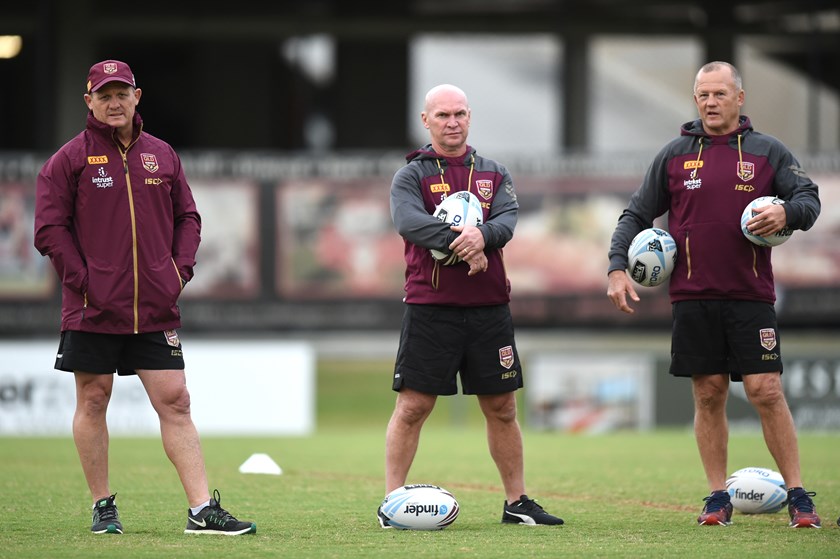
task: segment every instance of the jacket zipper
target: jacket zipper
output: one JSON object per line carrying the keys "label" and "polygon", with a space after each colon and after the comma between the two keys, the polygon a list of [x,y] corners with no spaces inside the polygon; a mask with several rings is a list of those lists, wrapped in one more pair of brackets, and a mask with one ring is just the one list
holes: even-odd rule
{"label": "jacket zipper", "polygon": [[687,269],[687,279],[691,278],[692,269],[691,262],[690,246],[689,241],[689,234],[687,230],[685,240],[685,246]]}
{"label": "jacket zipper", "polygon": [[136,220],[132,189],[127,160],[127,149],[124,151],[120,151],[123,160],[129,205],[132,237],[133,280],[134,286],[133,309],[134,326],[133,330],[136,335],[139,331],[139,283]]}
{"label": "jacket zipper", "polygon": [[174,258],[171,258],[171,261],[175,270],[177,278],[178,278],[180,289],[183,290],[185,284],[184,283],[180,273],[178,270],[177,265],[174,260]]}

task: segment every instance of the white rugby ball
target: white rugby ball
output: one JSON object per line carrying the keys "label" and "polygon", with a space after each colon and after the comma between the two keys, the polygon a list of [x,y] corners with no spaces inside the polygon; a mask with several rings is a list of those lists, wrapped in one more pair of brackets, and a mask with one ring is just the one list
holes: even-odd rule
{"label": "white rugby ball", "polygon": [[628,250],[628,271],[631,277],[637,284],[647,287],[654,287],[663,284],[670,276],[674,269],[677,256],[677,248],[676,243],[669,233],[662,229],[654,227],[642,230],[632,241]]}
{"label": "white rugby ball", "polygon": [[793,230],[786,226],[779,231],[767,237],[758,236],[750,233],[746,226],[747,221],[756,215],[755,209],[768,205],[784,205],[784,200],[774,196],[762,196],[747,204],[742,213],[740,222],[742,232],[748,240],[759,246],[766,247],[772,247],[780,245],[785,242],[791,237]]}
{"label": "white rugby ball", "polygon": [[735,509],[746,514],[775,513],[782,509],[787,503],[787,491],[781,474],[773,470],[759,467],[748,467],[733,472],[726,482],[726,486],[732,504]]}
{"label": "white rugby ball", "polygon": [[413,484],[403,486],[394,490],[386,496],[381,505],[381,511],[388,519],[391,526],[398,529],[413,530],[440,530],[452,524],[458,516],[460,510],[458,503],[452,494],[439,486],[427,484]]}
{"label": "white rugby ball", "polygon": [[[477,226],[483,224],[483,211],[479,200],[476,195],[468,191],[458,191],[446,197],[435,209],[433,216],[445,223],[457,226],[464,225]],[[461,261],[461,257],[455,254],[434,249],[429,249],[433,257],[444,265],[451,265]]]}

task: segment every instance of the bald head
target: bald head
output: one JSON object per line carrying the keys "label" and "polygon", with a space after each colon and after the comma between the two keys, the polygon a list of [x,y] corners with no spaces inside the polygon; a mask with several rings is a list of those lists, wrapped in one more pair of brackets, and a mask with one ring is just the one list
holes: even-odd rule
{"label": "bald head", "polygon": [[444,96],[448,98],[456,98],[466,106],[469,106],[465,92],[456,86],[449,84],[441,84],[430,89],[425,96],[424,109],[425,112],[429,112],[431,106],[437,101],[439,97]]}
{"label": "bald head", "polygon": [[433,88],[426,94],[424,111],[420,115],[425,127],[429,130],[433,149],[439,154],[447,156],[456,156],[465,153],[470,123],[470,110],[465,93],[459,88],[450,84],[442,84]]}

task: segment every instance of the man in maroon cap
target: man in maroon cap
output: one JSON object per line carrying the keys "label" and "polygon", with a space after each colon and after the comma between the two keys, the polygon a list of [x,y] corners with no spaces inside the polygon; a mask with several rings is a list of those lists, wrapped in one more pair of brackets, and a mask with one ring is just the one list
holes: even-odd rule
{"label": "man in maroon cap", "polygon": [[93,500],[93,533],[121,534],[123,529],[109,484],[107,409],[113,387],[113,374],[138,375],[159,418],[164,450],[179,474],[190,507],[185,533],[241,534],[256,533],[255,523],[239,521],[221,507],[218,490],[210,496],[199,436],[191,418],[182,349],[177,330],[181,325],[177,299],[192,275],[200,239],[201,220],[179,158],[169,144],[143,131],[143,122],[136,109],[142,94],[127,63],[110,59],[91,66],[84,99],[89,110],[86,129],[58,150],[44,165],[36,181],[35,247],[50,258],[62,283],[61,337],[54,368],[74,373],[77,399],[72,431],[82,466]]}

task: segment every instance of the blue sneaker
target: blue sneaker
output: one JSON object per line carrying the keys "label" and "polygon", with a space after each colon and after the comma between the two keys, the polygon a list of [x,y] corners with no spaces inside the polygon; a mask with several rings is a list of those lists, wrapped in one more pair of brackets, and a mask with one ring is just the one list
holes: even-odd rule
{"label": "blue sneaker", "polygon": [[697,521],[699,525],[712,526],[720,525],[721,526],[729,526],[731,523],[731,518],[733,509],[728,492],[724,490],[715,491],[703,499],[706,503]]}

